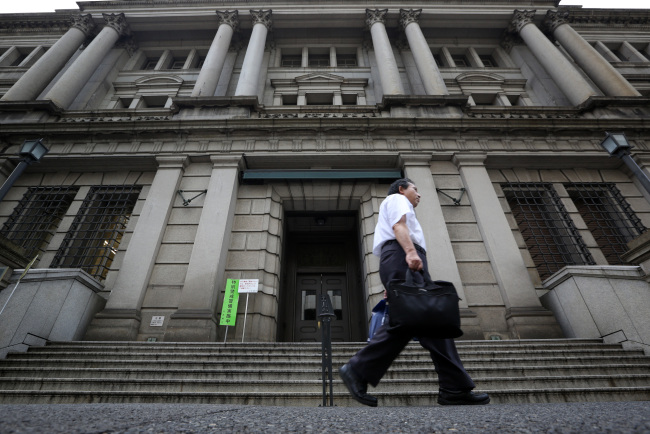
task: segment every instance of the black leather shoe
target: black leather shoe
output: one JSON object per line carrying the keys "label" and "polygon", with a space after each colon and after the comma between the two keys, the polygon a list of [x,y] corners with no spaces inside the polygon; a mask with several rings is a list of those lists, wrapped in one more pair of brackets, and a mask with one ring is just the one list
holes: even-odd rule
{"label": "black leather shoe", "polygon": [[348,390],[356,401],[364,405],[375,407],[377,406],[377,398],[367,394],[367,383],[362,381],[357,377],[349,366],[346,364],[339,369],[339,374]]}
{"label": "black leather shoe", "polygon": [[470,390],[466,391],[461,391],[455,392],[447,391],[440,389],[438,397],[438,403],[441,405],[485,405],[490,403],[490,399],[487,393],[475,393]]}

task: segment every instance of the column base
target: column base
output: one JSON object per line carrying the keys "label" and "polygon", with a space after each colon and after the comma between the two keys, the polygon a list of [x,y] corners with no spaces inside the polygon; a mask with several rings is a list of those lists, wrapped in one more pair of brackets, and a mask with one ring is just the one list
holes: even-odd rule
{"label": "column base", "polygon": [[88,327],[83,340],[88,341],[136,341],[141,323],[141,315],[139,310],[131,309],[106,309],[96,314]]}
{"label": "column base", "polygon": [[524,307],[510,308],[506,309],[506,320],[510,334],[510,338],[515,339],[553,339],[565,337],[557,321],[552,312],[542,307],[535,306],[533,307]]}
{"label": "column base", "polygon": [[460,308],[461,324],[461,328],[464,334],[457,340],[480,340],[484,339],[483,334],[478,316],[475,312],[468,308]]}
{"label": "column base", "polygon": [[182,310],[180,309],[171,315],[164,337],[164,341],[169,342],[215,342],[217,338],[217,322],[213,311],[209,310],[190,309]]}

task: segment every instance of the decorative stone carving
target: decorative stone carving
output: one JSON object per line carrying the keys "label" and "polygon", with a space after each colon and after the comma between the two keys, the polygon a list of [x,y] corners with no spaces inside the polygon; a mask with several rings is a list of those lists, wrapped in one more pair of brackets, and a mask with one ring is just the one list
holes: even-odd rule
{"label": "decorative stone carving", "polygon": [[400,14],[399,23],[402,29],[405,29],[409,24],[414,23],[418,23],[419,18],[422,11],[422,9],[400,9]]}
{"label": "decorative stone carving", "polygon": [[262,24],[267,28],[270,32],[272,28],[272,10],[265,10],[267,11],[261,10],[257,11],[253,10],[250,10],[251,17],[252,19],[253,25],[258,24]]}
{"label": "decorative stone carving", "polygon": [[230,11],[218,11],[217,9],[216,13],[217,17],[217,21],[219,25],[225,24],[230,26],[234,31],[238,31],[239,25],[238,10]]}
{"label": "decorative stone carving", "polygon": [[518,33],[526,25],[532,23],[536,12],[536,10],[515,10],[512,20],[508,28],[509,32]]}
{"label": "decorative stone carving", "polygon": [[375,10],[370,9],[366,9],[366,20],[365,22],[368,29],[372,28],[372,25],[378,22],[385,23],[385,19],[388,11],[388,9],[373,9]]}
{"label": "decorative stone carving", "polygon": [[558,27],[563,24],[568,24],[569,12],[567,11],[554,11],[548,10],[544,22],[544,26],[551,34]]}
{"label": "decorative stone carving", "polygon": [[106,26],[112,28],[117,31],[120,36],[130,36],[131,32],[130,28],[123,13],[118,14],[102,14],[104,19],[106,23]]}
{"label": "decorative stone carving", "polygon": [[76,28],[82,31],[87,37],[91,36],[94,29],[96,27],[91,15],[87,14],[88,15],[75,15],[71,16],[71,27]]}
{"label": "decorative stone carving", "polygon": [[133,56],[138,49],[139,48],[133,37],[128,37],[118,41],[115,46],[118,48],[125,48],[129,56]]}

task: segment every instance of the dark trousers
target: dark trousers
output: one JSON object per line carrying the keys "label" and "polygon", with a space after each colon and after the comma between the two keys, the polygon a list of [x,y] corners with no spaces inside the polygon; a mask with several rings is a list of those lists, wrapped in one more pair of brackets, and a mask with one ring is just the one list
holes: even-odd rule
{"label": "dark trousers", "polygon": [[[420,345],[429,351],[439,378],[439,387],[449,391],[457,391],[473,389],[475,385],[463,366],[459,356],[453,339],[435,339],[424,336],[414,336],[407,333],[389,332],[387,325],[382,325],[376,332],[368,344],[350,359],[348,363],[352,370],[359,378],[376,387],[379,382],[394,360],[409,342],[415,337],[419,339]],[[405,252],[396,241],[383,246],[380,261],[380,278],[385,287],[391,279],[404,279],[408,268],[405,258]],[[428,271],[426,256],[420,248],[418,254],[422,260],[424,268]]]}

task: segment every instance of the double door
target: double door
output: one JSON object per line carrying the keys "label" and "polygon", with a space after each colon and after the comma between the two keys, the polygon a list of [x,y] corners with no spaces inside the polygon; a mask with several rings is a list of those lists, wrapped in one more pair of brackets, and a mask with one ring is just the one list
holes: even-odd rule
{"label": "double door", "polygon": [[319,341],[321,337],[320,323],[318,316],[318,306],[322,295],[329,295],[335,316],[330,319],[332,341],[344,342],[349,340],[350,335],[349,328],[349,317],[347,285],[347,278],[346,273],[328,273],[297,273],[296,279],[295,318],[295,341]]}

